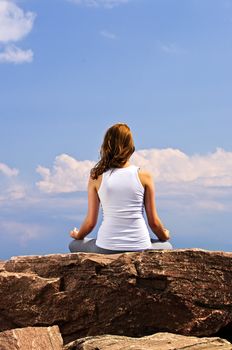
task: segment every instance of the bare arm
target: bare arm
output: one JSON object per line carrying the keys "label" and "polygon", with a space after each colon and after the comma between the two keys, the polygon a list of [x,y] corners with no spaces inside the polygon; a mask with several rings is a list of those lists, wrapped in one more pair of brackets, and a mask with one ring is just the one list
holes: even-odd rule
{"label": "bare arm", "polygon": [[169,231],[165,229],[159,217],[156,209],[155,198],[155,189],[154,182],[153,178],[151,174],[147,172],[142,172],[141,174],[140,172],[141,180],[142,184],[143,184],[145,189],[144,202],[145,209],[147,217],[148,223],[151,229],[155,234],[161,241],[165,241],[169,239],[170,238]]}
{"label": "bare arm", "polygon": [[81,226],[79,230],[70,232],[70,236],[75,239],[80,240],[78,239],[82,239],[92,231],[96,225],[98,217],[99,209],[99,203],[100,203],[95,182],[93,179],[89,178],[88,187],[88,211],[86,217]]}

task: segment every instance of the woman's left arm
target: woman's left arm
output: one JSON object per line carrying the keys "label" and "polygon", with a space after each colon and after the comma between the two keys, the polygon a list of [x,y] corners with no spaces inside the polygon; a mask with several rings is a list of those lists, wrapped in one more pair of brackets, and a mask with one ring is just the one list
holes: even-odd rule
{"label": "woman's left arm", "polygon": [[70,236],[75,239],[80,240],[82,239],[92,231],[96,225],[98,217],[100,201],[97,192],[95,181],[90,177],[89,179],[88,186],[88,210],[87,215],[81,226],[79,230],[72,231],[70,232]]}

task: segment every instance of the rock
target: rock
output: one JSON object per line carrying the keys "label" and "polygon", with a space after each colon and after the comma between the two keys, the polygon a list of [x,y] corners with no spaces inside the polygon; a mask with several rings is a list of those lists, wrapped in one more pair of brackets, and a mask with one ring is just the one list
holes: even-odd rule
{"label": "rock", "polygon": [[4,270],[4,267],[5,261],[1,260],[0,261],[0,272]]}
{"label": "rock", "polygon": [[63,341],[61,335],[57,326],[52,327],[30,327],[5,331],[0,333],[0,349],[3,350],[63,350]]}
{"label": "rock", "polygon": [[17,257],[5,262],[0,273],[0,330],[31,326],[42,326],[59,325],[65,343],[81,337],[94,335],[109,334],[132,336],[137,337],[162,332],[171,332],[185,335],[206,336],[216,335],[220,331],[227,340],[232,333],[232,253],[214,252],[193,249],[188,250],[156,251],[137,253],[127,253],[115,255],[105,255],[81,253],[56,255]]}
{"label": "rock", "polygon": [[63,348],[66,350],[135,350],[181,350],[185,349],[192,350],[232,350],[232,344],[226,341],[219,338],[200,338],[189,336],[185,336],[168,333],[157,333],[157,334],[140,338],[133,338],[122,336],[105,335],[101,336],[83,338],[68,344]]}

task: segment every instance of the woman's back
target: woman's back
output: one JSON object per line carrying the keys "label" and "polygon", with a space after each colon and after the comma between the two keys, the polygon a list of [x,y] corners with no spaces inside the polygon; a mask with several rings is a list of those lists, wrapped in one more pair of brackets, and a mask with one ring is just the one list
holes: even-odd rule
{"label": "woman's back", "polygon": [[151,244],[148,230],[143,216],[144,204],[144,188],[140,181],[138,173],[138,167],[131,165],[127,167],[111,169],[103,173],[101,184],[98,193],[101,203],[103,211],[103,221],[99,229],[97,238],[96,245],[102,248],[118,250],[140,250],[150,248]]}
{"label": "woman's back", "polygon": [[[164,242],[169,239],[169,231],[164,228],[157,214],[155,203],[155,193],[154,182],[151,174],[147,172],[138,172],[138,167],[129,164],[129,160],[135,150],[134,142],[130,128],[125,123],[117,123],[111,127],[106,131],[100,151],[100,159],[96,165],[91,169],[88,185],[88,211],[86,217],[79,230],[76,228],[70,232],[70,236],[75,240],[70,243],[70,251],[98,252],[106,254],[121,251],[139,251],[149,249],[164,249]],[[93,239],[84,239],[94,228],[97,223],[100,201],[103,209],[103,221],[98,231],[97,240]],[[151,242],[149,232],[142,213],[145,208],[148,223],[150,228],[160,240],[159,242]]]}

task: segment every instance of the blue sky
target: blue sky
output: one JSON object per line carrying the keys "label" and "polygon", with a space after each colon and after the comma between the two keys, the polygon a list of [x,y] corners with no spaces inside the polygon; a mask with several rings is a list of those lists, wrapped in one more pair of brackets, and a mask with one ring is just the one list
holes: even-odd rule
{"label": "blue sky", "polygon": [[33,0],[0,0],[0,198],[0,260],[15,255],[67,252],[68,232],[74,225],[78,226],[85,215],[86,203],[86,181],[90,167],[97,161],[99,150],[105,130],[114,123],[121,121],[128,123],[132,130],[137,150],[133,162],[152,171],[156,182],[158,211],[162,219],[173,234],[173,242],[176,247],[196,247],[219,250],[232,250],[231,225],[232,151],[231,147],[232,105],[231,93],[232,89],[232,0],[59,0],[55,1]]}

